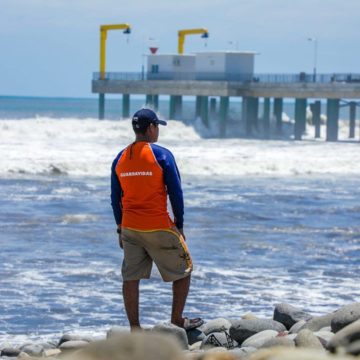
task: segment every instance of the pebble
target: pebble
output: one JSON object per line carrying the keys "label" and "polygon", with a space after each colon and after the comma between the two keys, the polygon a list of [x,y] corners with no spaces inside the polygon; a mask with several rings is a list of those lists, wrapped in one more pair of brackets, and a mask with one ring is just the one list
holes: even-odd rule
{"label": "pebble", "polygon": [[44,352],[44,348],[42,345],[38,344],[28,344],[21,347],[20,348],[21,351],[27,353],[28,355],[37,357],[42,355],[43,350]]}
{"label": "pebble", "polygon": [[189,343],[189,350],[192,351],[200,350],[201,349],[202,341],[199,341],[190,345]]}
{"label": "pebble", "polygon": [[341,308],[335,312],[331,322],[331,326],[332,332],[336,333],[342,329],[343,328],[359,319],[360,319],[360,302],[358,302],[348,305],[347,305]]}
{"label": "pebble", "polygon": [[302,329],[298,334],[295,339],[295,344],[297,347],[301,347],[317,349],[323,349],[323,347],[320,341],[313,333],[313,332],[307,329]]}
{"label": "pebble", "polygon": [[281,323],[288,329],[289,329],[295,324],[299,321],[302,320],[309,321],[312,317],[312,316],[299,308],[298,308],[286,303],[279,303],[281,304],[276,304],[274,311],[273,319]]}
{"label": "pebble", "polygon": [[124,333],[129,333],[129,327],[121,326],[114,326],[107,331],[106,338],[110,338],[116,336],[122,335]]}
{"label": "pebble", "polygon": [[291,338],[287,337],[276,337],[271,339],[270,339],[261,346],[261,348],[268,348],[281,346],[284,347],[295,347],[295,343]]}
{"label": "pebble", "polygon": [[274,330],[280,332],[287,331],[284,325],[278,322],[273,320],[263,319],[254,319],[252,320],[241,320],[233,321],[233,324],[230,329],[230,336],[235,340],[241,345],[246,339],[253,335],[261,331],[266,330]]}
{"label": "pebble", "polygon": [[185,329],[179,327],[171,323],[159,323],[152,328],[152,332],[163,333],[174,336],[177,340],[182,349],[187,350],[188,348],[188,342],[187,335]]}
{"label": "pebble", "polygon": [[1,352],[1,356],[13,357],[17,357],[21,352],[21,350],[20,349],[10,348],[3,348]]}
{"label": "pebble", "polygon": [[44,350],[42,355],[45,357],[53,357],[58,355],[61,354],[61,350],[59,349],[47,349],[49,350]]}
{"label": "pebble", "polygon": [[205,335],[209,335],[211,333],[215,332],[228,331],[232,325],[230,321],[224,318],[218,318],[210,321],[204,324],[199,328]]}
{"label": "pebble", "polygon": [[269,340],[276,337],[278,334],[278,332],[274,330],[265,330],[255,334],[248,338],[242,343],[242,347],[250,347],[259,348],[265,343]]}
{"label": "pebble", "polygon": [[235,356],[240,357],[240,358],[248,355],[257,351],[257,348],[251,347],[242,347],[240,348],[236,348],[229,350],[229,352],[235,354]]}
{"label": "pebble", "polygon": [[182,352],[178,341],[172,336],[164,336],[164,334],[158,333],[151,331],[143,332],[124,333],[117,337],[113,337],[109,339],[90,343],[88,346],[76,352],[76,356],[71,357],[74,360],[102,360],[106,359],[127,360],[168,360],[170,359],[183,360],[185,356]]}

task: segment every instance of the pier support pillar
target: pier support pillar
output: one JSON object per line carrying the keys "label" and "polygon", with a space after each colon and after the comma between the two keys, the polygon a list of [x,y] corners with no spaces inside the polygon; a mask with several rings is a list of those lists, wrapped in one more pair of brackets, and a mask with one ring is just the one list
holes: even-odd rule
{"label": "pier support pillar", "polygon": [[146,95],[146,106],[147,106],[151,108],[155,111],[159,110],[158,109],[159,101],[159,95]]}
{"label": "pier support pillar", "polygon": [[159,95],[153,95],[153,100],[152,98],[153,106],[154,110],[157,111],[158,111],[159,107]]}
{"label": "pier support pillar", "polygon": [[100,92],[99,97],[98,111],[99,113],[99,120],[103,120],[105,116],[105,94],[101,93]]}
{"label": "pier support pillar", "polygon": [[229,97],[220,97],[220,119],[219,134],[222,138],[226,136],[226,127],[228,118],[229,106]]}
{"label": "pier support pillar", "polygon": [[197,118],[201,116],[201,96],[196,96],[196,105],[195,114],[195,118]]}
{"label": "pier support pillar", "polygon": [[206,96],[201,96],[201,112],[200,110],[201,116],[200,114],[203,124],[207,127],[209,127],[209,119],[208,102],[208,97]]}
{"label": "pier support pillar", "polygon": [[282,133],[282,122],[283,104],[283,98],[275,98],[274,101],[274,114],[276,121],[276,131],[277,135],[281,135]]}
{"label": "pier support pillar", "polygon": [[328,99],[327,102],[327,116],[326,137],[326,141],[337,141],[338,139],[338,132],[339,110],[339,99]]}
{"label": "pier support pillar", "polygon": [[169,111],[169,119],[175,119],[175,107],[176,109],[175,102],[175,96],[170,95],[172,96],[170,96]]}
{"label": "pier support pillar", "polygon": [[246,127],[246,133],[247,137],[252,135],[253,128],[257,128],[258,108],[258,98],[252,97],[245,97],[247,98],[243,98],[243,103],[245,99]]}
{"label": "pier support pillar", "polygon": [[130,114],[130,95],[128,94],[123,94],[122,97],[122,117],[125,118],[129,118]]}
{"label": "pier support pillar", "polygon": [[175,96],[175,118],[177,119],[181,119],[182,117],[182,96]]}
{"label": "pier support pillar", "polygon": [[349,105],[349,110],[350,114],[349,115],[350,119],[349,138],[351,139],[355,138],[355,128],[356,110],[356,106],[357,106],[356,102],[352,101],[351,101]]}
{"label": "pier support pillar", "polygon": [[213,116],[216,114],[216,102],[217,102],[216,98],[212,98],[214,97],[210,98],[210,115]]}
{"label": "pier support pillar", "polygon": [[264,136],[266,139],[270,138],[270,98],[264,98],[263,118],[263,126]]}
{"label": "pier support pillar", "polygon": [[145,104],[146,106],[150,106],[151,108],[152,104],[152,95],[146,95],[146,99]]}
{"label": "pier support pillar", "polygon": [[169,115],[169,119],[181,119],[182,115],[182,96],[175,95],[171,95],[170,98],[170,104]]}
{"label": "pier support pillar", "polygon": [[295,127],[294,132],[295,140],[301,140],[303,134],[306,127],[306,112],[307,100],[305,99],[296,99],[295,102]]}
{"label": "pier support pillar", "polygon": [[310,108],[312,113],[312,121],[315,128],[315,138],[320,138],[321,134],[320,132],[321,124],[320,118],[321,112],[321,102],[319,101],[315,101],[314,103],[310,104]]}

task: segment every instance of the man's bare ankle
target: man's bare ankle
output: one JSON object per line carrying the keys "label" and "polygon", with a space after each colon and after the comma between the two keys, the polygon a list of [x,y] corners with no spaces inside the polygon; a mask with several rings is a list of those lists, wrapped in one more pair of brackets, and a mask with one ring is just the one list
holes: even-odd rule
{"label": "man's bare ankle", "polygon": [[133,332],[141,331],[143,330],[141,326],[139,325],[130,325],[130,331]]}

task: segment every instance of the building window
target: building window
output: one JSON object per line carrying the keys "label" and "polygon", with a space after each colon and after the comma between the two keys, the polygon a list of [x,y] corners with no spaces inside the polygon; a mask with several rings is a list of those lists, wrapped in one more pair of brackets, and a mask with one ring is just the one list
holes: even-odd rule
{"label": "building window", "polygon": [[151,68],[151,73],[155,74],[159,73],[159,65],[152,65]]}

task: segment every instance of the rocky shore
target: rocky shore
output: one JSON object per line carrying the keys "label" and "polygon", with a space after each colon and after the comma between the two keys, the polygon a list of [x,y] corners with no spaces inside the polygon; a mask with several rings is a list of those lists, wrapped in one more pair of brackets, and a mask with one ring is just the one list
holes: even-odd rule
{"label": "rocky shore", "polygon": [[166,360],[234,360],[238,359],[261,360],[290,360],[360,359],[360,301],[343,307],[332,313],[321,316],[316,316],[284,302],[276,305],[271,319],[259,318],[252,314],[246,314],[237,319],[218,318],[204,323],[201,327],[187,332],[183,329],[169,323],[160,323],[145,331],[129,334],[129,329],[124,327],[114,327],[108,330],[105,340],[97,340],[77,335],[65,334],[56,342],[24,344],[16,347],[9,344],[0,344],[0,358],[27,360],[42,357],[50,360],[63,359],[124,360],[143,360],[147,359]]}

